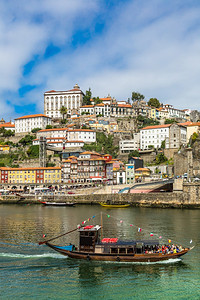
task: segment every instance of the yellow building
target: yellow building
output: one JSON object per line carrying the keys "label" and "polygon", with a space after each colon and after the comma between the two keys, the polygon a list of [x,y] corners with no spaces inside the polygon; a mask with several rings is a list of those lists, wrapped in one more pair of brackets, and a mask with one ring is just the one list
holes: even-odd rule
{"label": "yellow building", "polygon": [[139,169],[135,169],[135,177],[136,179],[145,177],[149,177],[151,173],[151,170],[148,168],[137,168]]}
{"label": "yellow building", "polygon": [[9,151],[10,147],[9,145],[0,145],[0,151]]}
{"label": "yellow building", "polygon": [[25,184],[37,184],[35,183],[41,184],[45,183],[50,184],[61,183],[61,168],[59,167],[50,167],[42,168],[44,167],[32,168],[9,168],[3,167],[1,168],[0,169],[0,182],[3,183],[7,183],[16,184],[20,183]]}

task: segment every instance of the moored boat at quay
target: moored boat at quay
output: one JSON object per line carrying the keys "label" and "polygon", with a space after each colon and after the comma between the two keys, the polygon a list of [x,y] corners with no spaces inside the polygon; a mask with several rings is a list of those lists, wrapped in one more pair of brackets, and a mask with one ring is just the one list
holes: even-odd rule
{"label": "moored boat at quay", "polygon": [[102,207],[107,208],[126,208],[130,206],[130,204],[111,204],[103,203],[99,203]]}
{"label": "moored boat at quay", "polygon": [[[52,239],[48,241],[41,242],[38,244],[45,244],[56,251],[64,255],[68,256],[72,258],[89,260],[100,261],[132,262],[152,262],[161,261],[178,258],[182,256],[193,248],[184,248],[180,246],[159,245],[159,240],[135,240],[123,241],[116,238],[105,238],[100,241],[100,234],[101,226],[97,225],[90,225],[89,226],[81,227],[75,230],[79,230],[79,249],[74,245],[70,244],[65,246],[60,246],[49,243]],[[73,230],[69,232],[76,231]]]}
{"label": "moored boat at quay", "polygon": [[75,203],[71,202],[55,202],[41,201],[39,200],[40,203],[46,206],[62,206],[60,207],[65,206],[75,206]]}

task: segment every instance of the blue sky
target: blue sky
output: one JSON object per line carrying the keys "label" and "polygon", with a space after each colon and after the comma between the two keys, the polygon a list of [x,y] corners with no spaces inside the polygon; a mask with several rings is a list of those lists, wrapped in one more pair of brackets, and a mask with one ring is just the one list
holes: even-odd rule
{"label": "blue sky", "polygon": [[152,97],[158,98],[161,102],[173,104],[177,108],[200,109],[200,86],[199,82],[200,74],[200,1],[190,0],[136,0],[39,0],[2,0],[0,4],[0,92],[1,118],[3,117],[7,120],[23,115],[43,112],[43,93],[48,90],[70,90],[77,82],[84,92],[90,87],[94,96],[104,97],[109,94],[119,100],[126,100],[131,97],[132,91],[137,91],[145,95],[146,100]]}

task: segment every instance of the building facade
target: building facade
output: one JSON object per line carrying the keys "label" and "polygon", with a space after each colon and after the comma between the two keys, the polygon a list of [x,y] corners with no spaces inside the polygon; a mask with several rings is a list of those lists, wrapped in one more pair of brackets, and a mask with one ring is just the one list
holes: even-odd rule
{"label": "building facade", "polygon": [[1,183],[18,184],[20,183],[25,184],[50,184],[61,183],[61,168],[59,167],[48,167],[44,168],[40,167],[36,168],[10,168],[2,167],[3,168],[0,168],[1,177],[0,175]]}
{"label": "building facade", "polygon": [[123,140],[119,141],[119,148],[121,153],[128,153],[132,151],[137,150],[140,148],[140,133],[134,133],[133,135],[133,139],[127,140]]}
{"label": "building facade", "polygon": [[85,143],[89,143],[96,142],[96,132],[92,130],[88,129],[68,129],[70,130],[66,131],[66,139],[69,141],[81,141]]}
{"label": "building facade", "polygon": [[52,118],[61,118],[62,116],[60,112],[61,107],[63,106],[67,109],[67,113],[68,115],[72,115],[73,113],[77,113],[82,105],[84,94],[80,89],[80,87],[76,84],[73,89],[66,91],[57,91],[53,90],[45,92],[44,95],[44,114]]}
{"label": "building facade", "polygon": [[134,184],[135,182],[135,171],[134,164],[127,164],[125,165],[126,175],[126,184]]}
{"label": "building facade", "polygon": [[41,114],[37,114],[33,115],[29,115],[21,117],[15,119],[15,134],[18,135],[29,133],[33,130],[31,129],[38,128],[45,129],[47,125],[51,125],[51,118],[45,115]]}

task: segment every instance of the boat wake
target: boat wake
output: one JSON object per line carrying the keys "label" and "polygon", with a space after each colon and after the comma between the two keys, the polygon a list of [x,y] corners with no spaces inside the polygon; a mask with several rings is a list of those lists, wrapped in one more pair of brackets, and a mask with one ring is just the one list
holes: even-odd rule
{"label": "boat wake", "polygon": [[38,258],[53,258],[64,259],[62,258],[66,259],[66,257],[62,255],[58,254],[50,253],[39,254],[33,255],[12,253],[0,253],[0,257],[4,257],[17,258],[27,259]]}
{"label": "boat wake", "polygon": [[[175,259],[170,259],[161,261],[151,262],[125,262],[109,261],[104,261],[103,263],[110,264],[114,264],[123,265],[121,264],[130,265],[146,265],[163,264],[169,264],[176,263],[182,261],[181,258],[177,258]],[[101,262],[99,261],[98,263],[102,263],[102,260]],[[96,260],[95,263],[97,262]]]}

